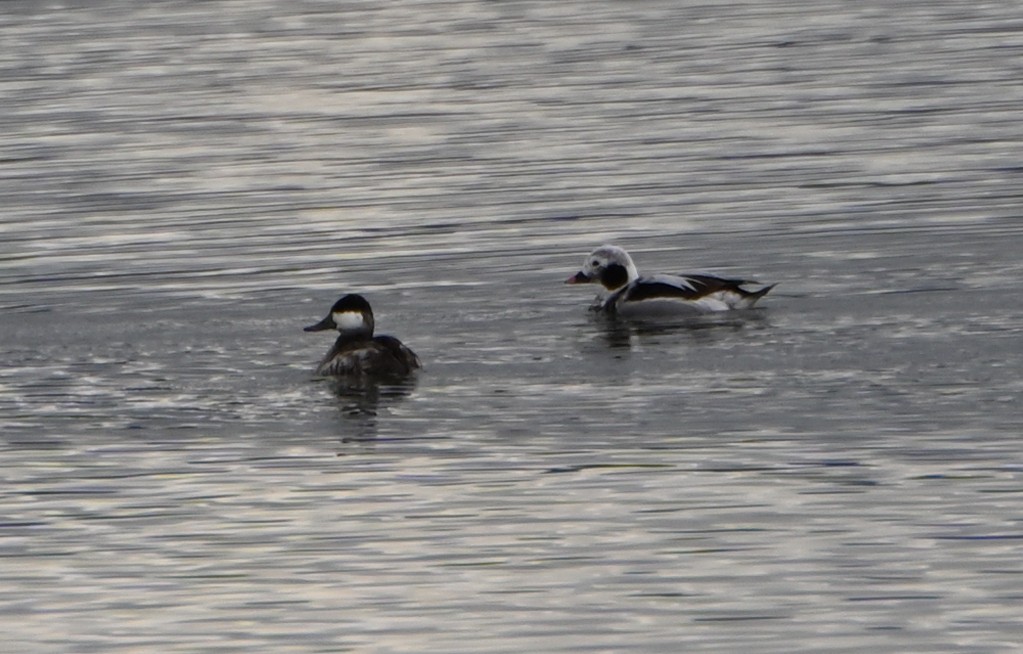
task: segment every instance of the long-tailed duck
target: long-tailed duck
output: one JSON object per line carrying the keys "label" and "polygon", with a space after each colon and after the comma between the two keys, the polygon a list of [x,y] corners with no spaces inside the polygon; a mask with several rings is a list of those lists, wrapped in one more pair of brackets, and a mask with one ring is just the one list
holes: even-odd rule
{"label": "long-tailed duck", "polygon": [[773,288],[773,283],[754,291],[744,290],[743,285],[759,283],[752,280],[730,279],[703,273],[674,275],[670,274],[640,275],[630,255],[622,248],[605,244],[593,251],[586,259],[581,270],[567,280],[567,284],[600,283],[606,291],[599,295],[592,306],[594,310],[611,314],[647,307],[660,309],[668,307],[702,313],[750,308]]}
{"label": "long-tailed duck", "polygon": [[371,307],[367,300],[358,294],[349,294],[342,297],[334,304],[326,317],[318,323],[304,328],[308,332],[335,329],[339,332],[338,338],[316,369],[316,375],[341,377],[393,377],[404,376],[421,367],[421,362],[416,354],[395,337],[383,335],[374,336],[374,319]]}

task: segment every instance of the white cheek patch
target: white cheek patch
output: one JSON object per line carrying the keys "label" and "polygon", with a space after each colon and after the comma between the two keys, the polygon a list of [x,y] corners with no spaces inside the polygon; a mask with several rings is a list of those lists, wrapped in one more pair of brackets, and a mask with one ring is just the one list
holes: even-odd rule
{"label": "white cheek patch", "polygon": [[339,330],[344,331],[363,330],[367,328],[366,322],[362,313],[349,311],[344,312],[336,312],[332,314],[333,319]]}

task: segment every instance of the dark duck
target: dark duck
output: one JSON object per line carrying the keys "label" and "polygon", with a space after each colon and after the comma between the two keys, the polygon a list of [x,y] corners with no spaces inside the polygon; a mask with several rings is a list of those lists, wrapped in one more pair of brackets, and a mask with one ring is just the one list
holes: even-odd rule
{"label": "dark duck", "polygon": [[308,332],[328,330],[337,330],[339,335],[332,347],[318,365],[316,375],[346,378],[393,378],[405,376],[422,367],[418,356],[398,339],[387,335],[374,335],[374,319],[371,307],[365,298],[357,294],[349,294],[342,297],[334,304],[326,317],[318,323],[304,328]]}

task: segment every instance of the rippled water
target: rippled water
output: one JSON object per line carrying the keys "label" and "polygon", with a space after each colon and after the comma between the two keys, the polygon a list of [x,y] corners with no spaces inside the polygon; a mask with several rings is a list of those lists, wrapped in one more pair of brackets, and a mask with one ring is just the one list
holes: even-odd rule
{"label": "rippled water", "polygon": [[[793,3],[590,2],[186,2],[2,3],[0,64],[0,311],[0,475],[0,625],[11,652],[473,651],[1017,652],[1023,642],[1021,328],[1023,13],[1017,2]],[[707,269],[781,283],[757,311],[674,324],[608,324],[586,314],[590,291],[560,284],[595,244],[623,244],[646,271]],[[301,331],[349,290],[371,299],[380,331],[400,335],[427,366],[412,384],[341,394],[309,374],[331,338]]]}

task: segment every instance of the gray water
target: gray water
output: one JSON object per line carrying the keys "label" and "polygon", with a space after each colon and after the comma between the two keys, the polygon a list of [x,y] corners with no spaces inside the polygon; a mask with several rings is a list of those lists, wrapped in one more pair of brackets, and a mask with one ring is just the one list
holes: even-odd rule
{"label": "gray water", "polygon": [[[155,2],[5,2],[0,5],[0,422],[0,626],[6,652],[1018,652],[1023,645],[1022,288],[1023,10],[1017,2],[460,2],[179,1]],[[604,241],[628,247],[643,271],[708,270],[780,283],[756,311],[684,322],[608,324],[586,313],[591,291],[561,284]],[[420,354],[427,368],[408,384],[343,393],[310,375],[331,337],[304,333],[342,293],[355,291],[374,303],[379,331],[397,335]]]}

